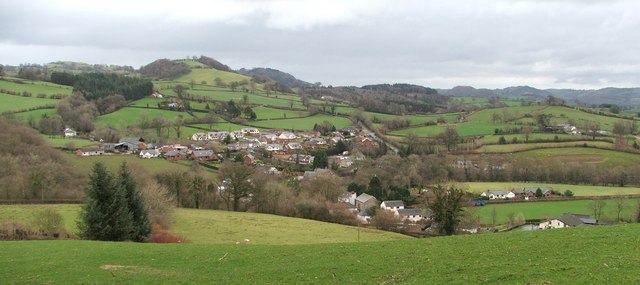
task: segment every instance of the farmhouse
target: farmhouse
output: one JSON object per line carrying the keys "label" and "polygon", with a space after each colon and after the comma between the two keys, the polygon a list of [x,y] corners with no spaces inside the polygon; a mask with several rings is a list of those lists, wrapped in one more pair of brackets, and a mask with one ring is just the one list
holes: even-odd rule
{"label": "farmhouse", "polygon": [[202,161],[217,161],[218,159],[217,155],[215,154],[213,150],[194,150],[191,155],[191,159],[193,160]]}
{"label": "farmhouse", "polygon": [[481,196],[486,197],[487,197],[491,200],[500,199],[512,199],[516,197],[515,193],[511,191],[495,190],[491,190],[493,191],[486,191],[481,194]]}
{"label": "farmhouse", "polygon": [[164,154],[164,158],[168,160],[172,160],[173,161],[178,160],[182,160],[186,159],[186,153],[183,152],[178,150],[172,150],[174,151],[170,151]]}
{"label": "farmhouse", "polygon": [[416,223],[424,219],[430,219],[432,215],[430,214],[432,213],[423,213],[421,210],[413,208],[408,208],[410,209],[398,209],[396,212],[399,217],[404,221],[409,221],[415,223]]}
{"label": "farmhouse", "polygon": [[356,193],[357,192],[351,192],[347,191],[343,193],[342,193],[338,199],[339,203],[340,202],[346,203],[351,205],[355,205],[355,201],[357,196]]}
{"label": "farmhouse", "polygon": [[65,128],[63,132],[65,138],[66,137],[75,137],[77,136],[77,132],[74,129],[70,128]]}
{"label": "farmhouse", "polygon": [[355,198],[355,202],[357,209],[361,211],[378,205],[379,201],[374,197],[365,193],[364,193]]}
{"label": "farmhouse", "polygon": [[388,210],[392,211],[397,212],[397,210],[406,208],[405,207],[404,202],[400,200],[390,200],[386,201],[383,201],[380,206],[381,209]]}
{"label": "farmhouse", "polygon": [[102,149],[94,148],[87,148],[83,149],[78,149],[75,153],[79,156],[87,157],[85,156],[95,156],[104,154],[104,152]]}
{"label": "farmhouse", "polygon": [[585,226],[598,225],[598,221],[594,219],[590,218],[590,216],[586,215],[565,213],[559,217],[539,224],[539,229],[553,229],[571,227]]}
{"label": "farmhouse", "polygon": [[153,150],[141,150],[139,154],[140,158],[146,158],[146,159],[158,157],[160,156],[160,152],[156,149],[151,149]]}

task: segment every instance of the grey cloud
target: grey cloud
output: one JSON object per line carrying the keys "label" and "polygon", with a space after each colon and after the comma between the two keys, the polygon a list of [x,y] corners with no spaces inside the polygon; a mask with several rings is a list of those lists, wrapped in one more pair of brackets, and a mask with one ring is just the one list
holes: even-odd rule
{"label": "grey cloud", "polygon": [[637,32],[640,28],[640,3],[632,1],[543,1],[459,1],[370,1],[357,2],[335,1],[262,1],[184,2],[185,11],[172,11],[170,6],[158,4],[147,10],[143,4],[136,9],[120,13],[108,4],[98,5],[101,10],[84,10],[46,1],[24,3],[20,1],[0,3],[0,63],[12,64],[41,61],[72,60],[140,66],[158,58],[181,58],[188,55],[209,55],[235,68],[264,66],[281,69],[305,80],[337,85],[358,85],[383,82],[408,82],[443,88],[473,83],[480,87],[535,84],[539,87],[602,87],[606,85],[640,85],[640,80],[637,75],[640,68],[640,42]]}

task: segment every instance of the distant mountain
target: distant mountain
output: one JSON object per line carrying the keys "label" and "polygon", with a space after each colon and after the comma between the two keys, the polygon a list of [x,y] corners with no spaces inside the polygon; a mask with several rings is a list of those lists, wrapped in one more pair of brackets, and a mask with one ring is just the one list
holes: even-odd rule
{"label": "distant mountain", "polygon": [[556,96],[571,102],[578,102],[590,105],[615,104],[624,107],[631,107],[640,106],[640,88],[617,88],[610,87],[596,90],[555,90],[553,89],[547,90]]}
{"label": "distant mountain", "polygon": [[457,86],[451,89],[439,89],[438,92],[443,95],[452,96],[492,97],[494,96],[505,97],[528,97],[532,100],[543,100],[549,96],[552,96],[560,98],[571,104],[597,105],[606,104],[615,104],[624,107],[633,107],[640,106],[640,88],[617,88],[611,87],[595,90],[556,89],[539,89],[528,86],[523,86],[509,87],[502,89],[479,89],[469,86]]}
{"label": "distant mountain", "polygon": [[482,97],[489,97],[498,96],[494,90],[486,89],[477,89],[473,87],[469,86],[457,86],[451,89],[444,89],[438,90],[439,93],[444,95],[451,96],[461,96]]}
{"label": "distant mountain", "polygon": [[535,97],[539,99],[543,99],[554,94],[545,90],[538,89],[528,86],[518,86],[516,87],[509,87],[502,89],[495,90],[499,96],[509,97],[514,96],[524,96]]}
{"label": "distant mountain", "polygon": [[261,68],[245,69],[243,68],[237,71],[241,74],[249,76],[254,76],[267,78],[289,87],[307,87],[312,86],[312,84],[298,79],[292,75],[275,69],[267,68]]}

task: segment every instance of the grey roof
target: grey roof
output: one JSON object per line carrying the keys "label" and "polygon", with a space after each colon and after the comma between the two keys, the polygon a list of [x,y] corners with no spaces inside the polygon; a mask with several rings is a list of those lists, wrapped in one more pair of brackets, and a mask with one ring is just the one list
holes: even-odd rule
{"label": "grey roof", "polygon": [[421,210],[419,209],[414,208],[410,208],[408,209],[398,209],[398,214],[403,217],[412,216],[425,216]]}
{"label": "grey roof", "polygon": [[525,187],[524,190],[525,193],[534,193],[538,190],[536,189],[541,189],[542,193],[545,194],[551,191],[551,189],[547,187]]}
{"label": "grey roof", "polygon": [[512,192],[515,194],[523,194],[525,193],[523,188],[521,188],[517,187],[519,188],[514,188]]}
{"label": "grey roof", "polygon": [[364,193],[362,193],[362,194],[356,197],[356,201],[362,202],[363,203],[373,198],[375,199],[376,198],[368,194]]}
{"label": "grey roof", "polygon": [[177,150],[172,150],[174,151],[170,151],[164,154],[165,157],[169,157],[181,155],[185,155],[185,153]]}
{"label": "grey roof", "polygon": [[488,191],[489,194],[499,195],[503,195],[503,196],[508,194],[512,192],[509,191],[499,190],[491,190],[493,191]]}
{"label": "grey roof", "polygon": [[128,143],[135,144],[139,144],[140,142],[144,142],[144,139],[141,137],[124,137],[119,140],[119,143],[127,142]]}
{"label": "grey roof", "polygon": [[381,202],[384,203],[386,207],[390,207],[395,208],[400,207],[404,207],[404,202],[400,200],[387,200],[389,201],[385,201]]}
{"label": "grey roof", "polygon": [[213,150],[196,150],[192,152],[195,157],[209,157],[213,155],[214,154]]}
{"label": "grey roof", "polygon": [[593,219],[590,219],[588,216],[584,215],[578,215],[565,213],[561,216],[557,218],[559,220],[565,224],[569,226],[577,226],[581,225],[586,224],[584,220],[586,220],[590,222],[590,224],[594,224],[597,222]]}

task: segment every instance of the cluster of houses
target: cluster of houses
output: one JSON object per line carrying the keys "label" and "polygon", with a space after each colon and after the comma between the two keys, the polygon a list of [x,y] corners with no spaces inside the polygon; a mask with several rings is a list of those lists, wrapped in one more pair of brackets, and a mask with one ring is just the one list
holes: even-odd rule
{"label": "cluster of houses", "polygon": [[395,216],[404,222],[414,223],[418,223],[421,221],[431,219],[432,213],[423,211],[416,208],[407,208],[402,200],[390,200],[381,202],[375,197],[365,193],[359,195],[355,192],[345,192],[340,197],[338,201],[344,203],[357,214],[358,220],[364,224],[369,224],[372,218],[369,214],[368,210],[372,207],[378,207],[382,210],[393,212]]}
{"label": "cluster of houses", "polygon": [[[376,142],[364,132],[354,127],[347,127],[323,137],[320,132],[314,131],[300,132],[278,131],[268,131],[262,132],[256,128],[249,127],[233,131],[222,131],[193,134],[190,139],[194,141],[227,141],[229,151],[241,153],[246,164],[257,164],[255,152],[261,150],[269,152],[273,158],[283,161],[303,165],[311,165],[314,161],[314,156],[306,154],[315,150],[333,147],[341,141],[350,140],[361,146],[378,146]],[[143,158],[155,158],[159,157],[169,160],[182,160],[189,159],[203,161],[220,161],[220,155],[211,150],[195,146],[185,146],[177,144],[169,145],[154,145],[146,142],[142,137],[126,137],[121,139],[116,143],[104,143],[97,147],[81,148],[76,151],[78,156],[92,156],[112,153],[127,154],[136,154]],[[354,154],[346,152],[327,157],[329,165],[334,165],[340,168],[346,168],[352,166],[355,160],[363,160],[364,156],[359,153]],[[65,129],[65,136],[71,136],[72,129]]]}
{"label": "cluster of houses", "polygon": [[169,145],[155,145],[146,143],[144,139],[139,137],[126,137],[121,139],[116,143],[102,143],[100,147],[82,148],[77,150],[76,153],[79,156],[90,156],[103,155],[108,153],[137,154],[141,158],[148,159],[162,157],[168,160],[183,160],[188,159],[202,161],[220,161],[219,156],[213,150],[209,150],[194,146],[189,147],[177,144]]}
{"label": "cluster of houses", "polygon": [[509,191],[505,190],[491,190],[485,191],[480,194],[481,197],[485,197],[491,200],[500,200],[521,199],[528,200],[536,197],[540,194],[543,197],[547,197],[551,196],[553,192],[551,188],[545,187],[524,187],[522,188],[515,188]]}

